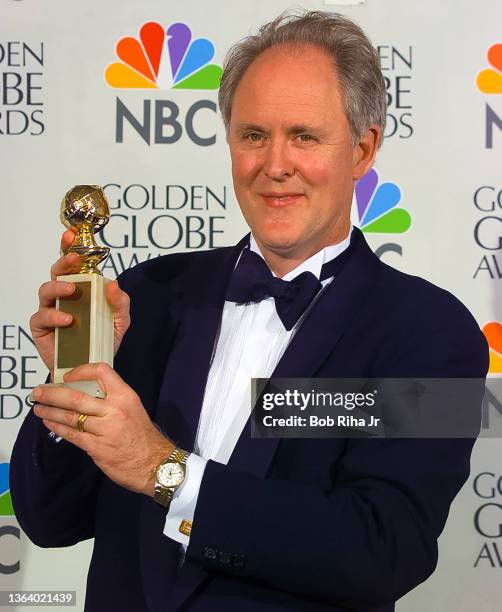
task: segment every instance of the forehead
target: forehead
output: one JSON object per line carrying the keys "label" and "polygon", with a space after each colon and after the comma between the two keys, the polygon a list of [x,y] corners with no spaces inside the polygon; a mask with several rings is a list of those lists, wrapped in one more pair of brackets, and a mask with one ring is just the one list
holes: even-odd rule
{"label": "forehead", "polygon": [[296,120],[303,114],[303,120],[314,119],[326,121],[344,114],[342,96],[334,62],[323,49],[310,45],[282,45],[266,50],[251,64],[243,76],[236,90],[232,105],[231,122],[273,119],[280,117],[286,121],[290,118]]}

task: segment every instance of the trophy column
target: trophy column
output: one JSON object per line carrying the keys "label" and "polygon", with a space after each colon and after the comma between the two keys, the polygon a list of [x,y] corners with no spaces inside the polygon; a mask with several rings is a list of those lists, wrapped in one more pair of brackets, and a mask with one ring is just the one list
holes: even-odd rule
{"label": "trophy column", "polygon": [[105,288],[109,280],[104,278],[96,266],[108,257],[109,249],[95,244],[94,235],[108,222],[109,214],[108,203],[102,189],[94,185],[79,185],[70,190],[62,200],[60,219],[67,228],[75,228],[77,232],[74,241],[64,253],[77,252],[81,260],[72,274],[60,276],[56,279],[75,284],[75,291],[70,297],[58,299],[56,308],[72,315],[74,320],[68,328],[56,328],[55,340],[54,383],[77,389],[95,397],[104,397],[104,393],[96,381],[83,381],[64,384],[63,377],[66,372],[79,365],[89,363],[104,362],[112,366],[114,335],[113,314],[105,295]]}

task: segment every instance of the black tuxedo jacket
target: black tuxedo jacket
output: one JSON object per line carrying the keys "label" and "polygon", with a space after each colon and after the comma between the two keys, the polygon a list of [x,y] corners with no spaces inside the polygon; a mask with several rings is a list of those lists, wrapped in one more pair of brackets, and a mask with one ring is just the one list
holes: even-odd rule
{"label": "black tuxedo jacket", "polygon": [[[227,465],[209,461],[203,477],[185,563],[178,569],[179,545],[162,534],[166,512],[151,499],[128,491],[105,478],[85,453],[65,442],[55,446],[40,421],[30,411],[22,426],[11,457],[11,493],[18,521],[33,542],[44,547],[67,546],[94,536],[95,540],[88,580],[85,610],[94,611],[278,612],[286,610],[391,612],[397,599],[432,574],[437,561],[437,539],[445,524],[451,502],[468,476],[473,439],[251,439],[248,422]],[[489,363],[486,342],[472,316],[454,296],[419,278],[405,275],[380,262],[369,248],[359,230],[355,230],[343,266],[308,315],[276,367],[273,377],[484,377]],[[243,245],[243,240],[236,247],[161,257],[135,267],[122,275],[121,284],[131,297],[131,323],[115,361],[116,371],[137,391],[152,419],[181,447],[192,451],[210,362],[218,332],[227,282]]]}

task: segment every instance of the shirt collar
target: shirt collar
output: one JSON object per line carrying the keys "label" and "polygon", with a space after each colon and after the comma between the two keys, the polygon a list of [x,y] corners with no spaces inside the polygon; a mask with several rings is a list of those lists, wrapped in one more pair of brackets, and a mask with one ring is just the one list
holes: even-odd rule
{"label": "shirt collar", "polygon": [[[324,263],[330,261],[342,253],[349,246],[352,230],[351,224],[348,235],[344,240],[336,244],[328,246],[319,251],[303,262],[284,276],[283,280],[287,281],[291,280],[303,272],[310,271],[319,279],[321,273],[321,269]],[[262,254],[252,234],[250,240],[250,250],[256,253],[265,259]]]}

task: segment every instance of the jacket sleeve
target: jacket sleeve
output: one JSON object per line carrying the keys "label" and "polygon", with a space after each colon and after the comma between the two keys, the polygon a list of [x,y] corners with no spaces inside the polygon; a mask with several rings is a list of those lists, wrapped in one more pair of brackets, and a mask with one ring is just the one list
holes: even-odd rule
{"label": "jacket sleeve", "polygon": [[94,518],[97,489],[100,483],[101,473],[87,454],[80,449],[63,440],[59,442],[49,436],[49,432],[38,417],[30,410],[23,423],[13,448],[10,467],[10,488],[16,517],[21,527],[33,543],[43,547],[53,547],[68,546],[94,536]]}
{"label": "jacket sleeve", "polygon": [[[473,439],[404,439],[347,439],[343,453],[330,466],[330,486],[276,478],[271,473],[264,479],[212,461],[208,462],[201,485],[187,554],[190,559],[210,570],[348,608],[384,605],[397,600],[434,572],[437,561],[437,540],[445,524],[451,503],[468,476]],[[484,378],[488,364],[488,353],[485,340],[471,316],[462,308],[459,315],[440,321],[427,331],[418,326],[389,369],[389,375],[396,378],[410,375]],[[478,384],[472,398],[472,410],[480,411],[483,388]]]}

